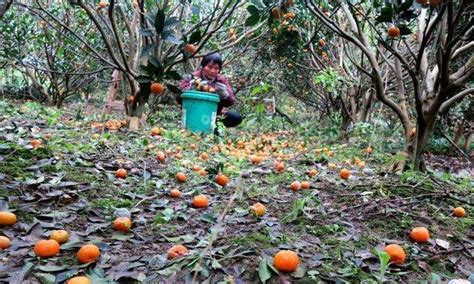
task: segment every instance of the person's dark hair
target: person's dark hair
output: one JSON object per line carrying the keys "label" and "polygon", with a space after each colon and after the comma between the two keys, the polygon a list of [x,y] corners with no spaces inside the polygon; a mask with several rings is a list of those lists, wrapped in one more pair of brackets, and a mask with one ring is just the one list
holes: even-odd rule
{"label": "person's dark hair", "polygon": [[208,55],[204,56],[201,62],[201,66],[204,67],[209,63],[214,63],[218,64],[220,69],[222,69],[223,61],[219,53],[215,52],[214,53],[206,54]]}

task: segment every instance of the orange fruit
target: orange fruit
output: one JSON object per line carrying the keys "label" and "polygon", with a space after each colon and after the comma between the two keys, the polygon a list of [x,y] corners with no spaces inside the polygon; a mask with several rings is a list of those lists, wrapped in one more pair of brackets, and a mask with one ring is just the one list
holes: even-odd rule
{"label": "orange fruit", "polygon": [[129,104],[133,104],[135,100],[135,96],[131,95],[127,97],[127,101]]}
{"label": "orange fruit", "polygon": [[44,135],[44,139],[47,140],[51,139],[53,136],[51,133],[47,133],[45,134]]}
{"label": "orange fruit", "polygon": [[294,272],[297,268],[299,264],[299,258],[295,251],[288,250],[282,250],[275,254],[273,261],[273,266],[282,272]]}
{"label": "orange fruit", "polygon": [[72,278],[67,281],[67,284],[92,284],[91,280],[88,278],[84,276],[77,276]]}
{"label": "orange fruit", "polygon": [[251,160],[252,164],[256,165],[261,163],[263,159],[262,157],[256,155],[252,155],[251,158]]}
{"label": "orange fruit", "polygon": [[181,245],[176,245],[172,247],[168,250],[167,258],[169,259],[169,260],[186,255],[188,253],[188,249],[185,246]]}
{"label": "orange fruit", "polygon": [[127,171],[125,169],[121,168],[117,170],[115,174],[117,176],[115,177],[121,178],[125,178],[127,175]]}
{"label": "orange fruit", "polygon": [[320,39],[319,41],[319,45],[320,47],[324,47],[326,44],[325,40],[324,39]]}
{"label": "orange fruit", "polygon": [[163,163],[165,162],[166,158],[165,154],[162,152],[158,152],[157,155],[157,160],[158,160]]}
{"label": "orange fruit", "polygon": [[201,169],[202,168],[198,165],[194,165],[192,168],[192,171],[197,172],[199,172]]}
{"label": "orange fruit", "polygon": [[349,170],[344,168],[342,169],[341,169],[339,174],[340,178],[344,179],[348,179],[349,178],[351,174]]}
{"label": "orange fruit", "polygon": [[301,182],[301,189],[309,189],[310,187],[310,182],[306,181],[302,181],[304,182]]}
{"label": "orange fruit", "polygon": [[453,214],[457,217],[464,217],[466,215],[465,210],[463,207],[457,207],[453,210]]}
{"label": "orange fruit", "polygon": [[427,228],[423,227],[417,227],[413,228],[410,234],[411,239],[416,242],[421,243],[426,242],[429,240],[430,236],[430,234]]}
{"label": "orange fruit", "polygon": [[283,162],[278,162],[280,163],[276,164],[275,168],[277,172],[281,172],[285,170],[285,166]]}
{"label": "orange fruit", "polygon": [[156,82],[151,84],[150,89],[151,93],[156,94],[154,95],[158,95],[162,93],[163,93],[164,89],[164,86],[162,84],[158,83],[157,84]]}
{"label": "orange fruit", "polygon": [[30,143],[33,147],[33,148],[37,148],[41,146],[42,144],[41,140],[35,139],[33,140],[31,140]]}
{"label": "orange fruit", "polygon": [[10,245],[10,239],[4,236],[0,236],[0,250],[2,250],[8,248]]}
{"label": "orange fruit", "polygon": [[385,247],[384,250],[390,257],[390,261],[396,264],[400,265],[404,263],[406,256],[404,249],[400,246],[396,244],[390,244]]}
{"label": "orange fruit", "polygon": [[298,181],[294,181],[292,184],[291,182],[290,189],[294,191],[298,191],[301,187],[301,183]]}
{"label": "orange fruit", "polygon": [[373,152],[373,148],[369,146],[365,149],[365,153],[367,154],[371,154]]}
{"label": "orange fruit", "polygon": [[69,238],[69,233],[65,230],[54,230],[50,235],[50,239],[57,241],[60,244],[67,242]]}
{"label": "orange fruit", "polygon": [[176,174],[176,178],[178,182],[183,183],[187,181],[187,179],[186,175],[182,172],[179,172]]}
{"label": "orange fruit", "polygon": [[102,1],[100,1],[99,6],[99,8],[104,8],[108,6],[108,2]]}
{"label": "orange fruit", "polygon": [[334,151],[328,151],[327,150],[326,155],[330,157],[334,156]]}
{"label": "orange fruit", "polygon": [[387,30],[389,36],[392,38],[395,38],[399,36],[400,34],[400,29],[397,27],[393,25],[390,28],[389,26],[388,32]]}
{"label": "orange fruit", "polygon": [[191,55],[195,53],[197,49],[195,45],[193,44],[187,44],[184,48],[185,51]]}
{"label": "orange fruit", "polygon": [[0,226],[6,226],[15,224],[17,220],[16,216],[14,213],[6,211],[0,211]]}
{"label": "orange fruit", "polygon": [[52,257],[58,254],[60,250],[60,246],[58,242],[55,240],[41,240],[37,241],[34,247],[34,251],[37,256],[43,258]]}
{"label": "orange fruit", "polygon": [[335,170],[337,167],[337,165],[333,163],[328,163],[328,169],[333,170]]}
{"label": "orange fruit", "polygon": [[152,136],[156,136],[161,134],[162,133],[162,129],[158,127],[155,127],[151,129],[150,133]]}
{"label": "orange fruit", "polygon": [[195,150],[196,148],[196,144],[190,144],[189,147],[191,150]]}
{"label": "orange fruit", "polygon": [[209,201],[206,195],[201,194],[199,195],[198,195],[193,198],[192,205],[197,208],[204,208],[208,206],[209,202]]}
{"label": "orange fruit", "polygon": [[179,198],[181,196],[181,192],[177,189],[172,189],[170,192],[170,196],[174,198]]}
{"label": "orange fruit", "polygon": [[258,202],[254,204],[250,207],[250,210],[254,215],[259,217],[264,215],[266,211],[266,207],[262,204]]}
{"label": "orange fruit", "polygon": [[206,152],[202,152],[199,157],[202,161],[207,161],[209,157],[207,153]]}
{"label": "orange fruit", "polygon": [[113,223],[113,228],[118,231],[126,232],[130,229],[132,225],[132,221],[127,217],[119,217],[115,219]]}
{"label": "orange fruit", "polygon": [[280,9],[276,7],[272,9],[271,12],[273,17],[278,20],[282,17],[282,13]]}
{"label": "orange fruit", "polygon": [[309,176],[313,176],[312,177],[317,175],[318,171],[315,169],[311,169],[308,174]]}
{"label": "orange fruit", "polygon": [[215,180],[216,183],[223,187],[224,187],[228,184],[229,180],[229,178],[225,175],[223,174],[219,174],[219,176],[218,174]]}
{"label": "orange fruit", "polygon": [[86,244],[80,248],[76,255],[79,262],[84,263],[94,262],[98,260],[100,256],[100,252],[99,248],[95,245],[91,244]]}
{"label": "orange fruit", "polygon": [[203,169],[202,169],[198,171],[199,175],[202,176],[203,176],[207,175],[207,171],[206,171]]}

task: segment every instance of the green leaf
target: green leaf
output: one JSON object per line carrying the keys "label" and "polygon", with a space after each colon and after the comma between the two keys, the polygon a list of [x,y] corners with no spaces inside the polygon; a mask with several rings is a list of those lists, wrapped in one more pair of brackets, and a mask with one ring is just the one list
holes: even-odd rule
{"label": "green leaf", "polygon": [[431,273],[431,282],[429,283],[434,284],[440,284],[442,283],[441,278],[438,274],[434,273]]}
{"label": "green leaf", "polygon": [[201,214],[200,220],[204,221],[208,223],[214,224],[217,223],[217,218],[214,214],[210,213],[206,213],[202,215]]}
{"label": "green leaf", "polygon": [[155,24],[154,24],[157,34],[161,34],[165,26],[165,15],[164,10],[160,9],[158,9],[158,10],[155,17]]}
{"label": "green leaf", "polygon": [[140,76],[136,77],[137,82],[142,83],[150,83],[152,80],[152,78],[148,76],[142,75],[138,75]]}
{"label": "green leaf", "polygon": [[67,266],[62,266],[48,265],[45,265],[41,266],[37,266],[37,269],[44,272],[56,272],[65,270],[69,267]]}
{"label": "green leaf", "polygon": [[264,283],[271,278],[271,272],[268,266],[268,264],[266,258],[262,258],[262,260],[260,263],[258,272],[260,280],[261,281]]}
{"label": "green leaf", "polygon": [[245,24],[245,26],[252,26],[256,25],[259,21],[260,20],[260,16],[258,14],[254,14],[252,15],[246,19]]}
{"label": "green leaf", "polygon": [[252,15],[258,14],[261,12],[253,5],[251,5],[247,7],[248,12]]}
{"label": "green leaf", "polygon": [[181,95],[182,93],[182,92],[179,88],[175,86],[170,84],[166,84],[167,88],[172,92],[176,94]]}
{"label": "green leaf", "polygon": [[189,41],[189,43],[193,44],[199,42],[202,37],[201,30],[197,29],[199,30],[197,30],[191,34]]}
{"label": "green leaf", "polygon": [[408,27],[404,25],[401,25],[397,27],[400,29],[400,35],[408,35],[412,34],[412,32]]}
{"label": "green leaf", "polygon": [[165,73],[165,78],[170,79],[177,80],[181,80],[182,78],[180,74],[176,71],[175,70],[171,70]]}
{"label": "green leaf", "polygon": [[35,277],[39,279],[42,284],[52,284],[56,283],[56,277],[54,275],[45,273],[35,273]]}
{"label": "green leaf", "polygon": [[213,257],[212,263],[211,265],[213,269],[218,269],[222,268],[222,265],[214,258]]}
{"label": "green leaf", "polygon": [[382,7],[380,14],[376,19],[375,22],[376,24],[386,22],[392,22],[393,20],[393,16],[394,12],[392,8],[393,7],[387,6],[383,8]]}
{"label": "green leaf", "polygon": [[164,23],[165,27],[168,28],[172,27],[178,24],[179,24],[179,19],[176,17],[171,17],[167,19],[166,19]]}

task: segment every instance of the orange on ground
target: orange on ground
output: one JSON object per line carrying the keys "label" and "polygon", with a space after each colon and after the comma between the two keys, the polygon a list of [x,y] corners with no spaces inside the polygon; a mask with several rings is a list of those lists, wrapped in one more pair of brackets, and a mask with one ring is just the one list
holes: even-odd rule
{"label": "orange on ground", "polygon": [[324,39],[320,39],[319,41],[319,45],[320,47],[324,47],[326,44],[325,40]]}
{"label": "orange on ground", "polygon": [[150,89],[151,93],[156,94],[154,95],[158,95],[162,93],[163,93],[164,89],[164,86],[162,84],[158,83],[154,82],[156,83],[151,84]]}
{"label": "orange on ground", "polygon": [[344,179],[348,179],[349,178],[351,174],[349,170],[344,168],[342,169],[341,170],[339,174],[340,178]]}
{"label": "orange on ground", "polygon": [[162,129],[158,127],[155,127],[151,129],[150,133],[152,136],[156,136],[161,134],[162,133]]}
{"label": "orange on ground", "polygon": [[6,226],[15,224],[17,220],[16,216],[14,213],[6,211],[0,211],[0,226]]}
{"label": "orange on ground", "polygon": [[263,160],[263,158],[259,156],[255,155],[253,155],[252,154],[251,159],[252,164],[256,165],[261,163]]}
{"label": "orange on ground", "polygon": [[172,247],[168,250],[167,258],[170,260],[173,259],[177,257],[185,256],[188,252],[188,250],[185,246],[181,245],[176,245]]}
{"label": "orange on ground", "polygon": [[72,278],[67,281],[67,284],[92,284],[91,280],[88,278],[84,276],[77,276]]}
{"label": "orange on ground", "polygon": [[174,198],[179,198],[181,196],[181,192],[177,189],[172,189],[170,192],[170,196]]}
{"label": "orange on ground", "polygon": [[0,250],[2,250],[8,248],[10,245],[10,239],[4,236],[0,236]]}
{"label": "orange on ground", "polygon": [[157,154],[157,158],[160,162],[164,163],[166,159],[166,157],[164,153],[162,152],[158,152]]}
{"label": "orange on ground", "polygon": [[217,175],[216,180],[215,178],[216,183],[223,187],[224,187],[228,184],[229,180],[229,179],[226,175],[222,174],[218,174],[220,175]]}
{"label": "orange on ground", "polygon": [[127,175],[128,174],[126,170],[122,168],[121,168],[117,170],[115,174],[117,176],[115,177],[121,178],[125,178]]}
{"label": "orange on ground", "polygon": [[295,251],[288,250],[282,250],[275,254],[273,261],[273,266],[282,272],[292,272],[296,270],[299,264],[299,258]]}
{"label": "orange on ground", "polygon": [[201,160],[206,161],[207,161],[209,157],[207,153],[206,152],[202,152],[199,157]]}
{"label": "orange on ground", "polygon": [[57,241],[60,244],[67,242],[69,238],[69,233],[65,230],[54,230],[50,235],[50,239]]}
{"label": "orange on ground", "polygon": [[198,195],[193,198],[192,205],[197,208],[204,208],[208,206],[209,202],[209,201],[206,195],[201,194],[199,195]]}
{"label": "orange on ground", "polygon": [[310,187],[310,182],[306,181],[302,181],[304,182],[301,182],[301,189],[309,189]]}
{"label": "orange on ground", "polygon": [[58,242],[54,240],[41,240],[37,241],[34,247],[34,251],[37,256],[43,258],[52,257],[58,254],[60,250],[60,246]]}
{"label": "orange on ground", "polygon": [[126,217],[119,217],[115,219],[113,223],[113,228],[118,231],[126,232],[131,228],[132,224],[130,218]]}
{"label": "orange on ground", "polygon": [[183,183],[187,181],[187,179],[186,175],[182,172],[179,172],[176,174],[176,178],[178,182]]}
{"label": "orange on ground", "polygon": [[410,234],[411,239],[416,242],[421,243],[426,242],[429,240],[430,236],[430,234],[427,228],[423,227],[417,227],[413,228]]}
{"label": "orange on ground", "polygon": [[456,207],[455,209],[454,207],[453,214],[457,217],[464,217],[466,215],[465,210],[463,207]]}
{"label": "orange on ground", "polygon": [[190,144],[189,147],[191,150],[195,150],[196,148],[196,144]]}
{"label": "orange on ground", "polygon": [[195,45],[193,44],[187,44],[184,48],[185,51],[191,55],[195,53],[197,49]]}
{"label": "orange on ground", "polygon": [[365,149],[365,153],[367,154],[371,154],[373,152],[373,148],[369,146]]}
{"label": "orange on ground", "polygon": [[285,166],[283,162],[278,163],[275,167],[275,168],[277,172],[281,172],[285,170]]}
{"label": "orange on ground", "polygon": [[298,191],[301,187],[301,183],[298,181],[294,181],[292,184],[291,182],[290,189],[294,191]]}
{"label": "orange on ground", "polygon": [[127,97],[127,101],[129,104],[133,104],[135,100],[135,96],[131,95]]}
{"label": "orange on ground", "polygon": [[199,170],[198,172],[200,176],[204,176],[207,175],[207,171],[204,169]]}
{"label": "orange on ground", "polygon": [[255,215],[259,217],[264,215],[266,211],[266,207],[262,204],[258,202],[257,202],[250,207],[250,211]]}
{"label": "orange on ground", "polygon": [[198,165],[193,165],[192,170],[192,171],[197,172],[199,172],[201,169],[202,168]]}
{"label": "orange on ground", "polygon": [[108,2],[102,1],[100,1],[99,6],[100,8],[104,8],[108,6]]}
{"label": "orange on ground", "polygon": [[328,169],[333,170],[335,170],[337,167],[337,165],[333,163],[328,163]]}
{"label": "orange on ground", "polygon": [[391,26],[391,28],[390,26],[387,32],[388,34],[391,38],[395,38],[399,36],[400,34],[400,30],[399,28],[395,26]]}
{"label": "orange on ground", "polygon": [[384,250],[390,257],[390,261],[396,264],[400,265],[404,263],[406,256],[404,249],[400,246],[396,244],[390,244],[385,247]]}
{"label": "orange on ground", "polygon": [[311,169],[308,174],[310,175],[308,176],[312,176],[312,177],[317,175],[318,171],[315,169]]}
{"label": "orange on ground", "polygon": [[80,248],[76,255],[79,262],[84,263],[94,262],[98,260],[100,256],[100,252],[99,248],[95,245],[91,244],[86,244]]}
{"label": "orange on ground", "polygon": [[33,140],[31,140],[30,143],[33,147],[34,148],[40,147],[42,143],[41,140],[35,139]]}

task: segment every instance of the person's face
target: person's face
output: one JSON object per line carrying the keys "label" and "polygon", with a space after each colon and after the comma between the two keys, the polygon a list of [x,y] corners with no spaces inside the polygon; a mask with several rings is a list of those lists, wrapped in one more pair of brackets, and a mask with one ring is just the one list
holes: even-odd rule
{"label": "person's face", "polygon": [[204,66],[203,71],[204,76],[212,80],[216,78],[217,74],[219,74],[220,70],[219,64],[215,63],[211,61],[206,65]]}

